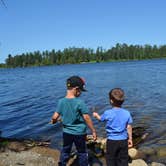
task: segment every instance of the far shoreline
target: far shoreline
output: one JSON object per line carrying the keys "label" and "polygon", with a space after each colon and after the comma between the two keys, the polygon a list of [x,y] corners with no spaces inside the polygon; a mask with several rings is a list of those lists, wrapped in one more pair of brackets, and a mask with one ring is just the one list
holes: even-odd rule
{"label": "far shoreline", "polygon": [[55,66],[68,65],[72,65],[87,64],[91,64],[102,63],[117,62],[132,62],[141,61],[156,60],[166,60],[166,58],[164,57],[162,58],[155,58],[139,59],[122,59],[116,60],[102,61],[98,61],[100,62],[96,61],[83,62],[77,63],[73,63],[57,64],[41,65],[34,65],[19,67],[7,67],[6,64],[0,64],[0,69],[11,69],[24,68],[28,68],[43,67]]}

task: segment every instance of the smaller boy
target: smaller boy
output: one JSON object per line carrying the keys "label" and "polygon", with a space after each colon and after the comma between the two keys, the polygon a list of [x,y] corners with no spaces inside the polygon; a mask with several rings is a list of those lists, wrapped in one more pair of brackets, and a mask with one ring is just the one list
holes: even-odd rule
{"label": "smaller boy", "polygon": [[82,100],[78,98],[81,94],[82,91],[86,91],[84,87],[85,85],[85,81],[81,78],[78,76],[71,76],[71,77],[67,79],[66,83],[67,87],[67,91],[66,96],[60,99],[59,99],[56,111],[53,115],[52,118],[52,123],[56,123],[59,117],[61,117],[63,126],[63,150],[62,148],[60,159],[59,166],[66,166],[68,159],[69,159],[71,150],[73,143],[75,144],[78,153],[79,165],[80,166],[88,166],[88,156],[86,146],[86,133],[87,125],[91,130],[94,140],[97,140],[96,131],[89,115],[89,111],[83,100]]}
{"label": "smaller boy", "polygon": [[95,112],[93,113],[93,117],[103,122],[106,121],[107,142],[106,145],[106,160],[107,166],[128,166],[128,147],[132,147],[133,146],[132,137],[132,128],[131,124],[132,122],[132,118],[130,114],[127,109],[121,108],[121,106],[124,101],[124,92],[122,89],[118,88],[114,88],[109,92],[109,96],[110,102],[113,107],[112,109],[109,109],[104,112],[101,116],[97,113]]}

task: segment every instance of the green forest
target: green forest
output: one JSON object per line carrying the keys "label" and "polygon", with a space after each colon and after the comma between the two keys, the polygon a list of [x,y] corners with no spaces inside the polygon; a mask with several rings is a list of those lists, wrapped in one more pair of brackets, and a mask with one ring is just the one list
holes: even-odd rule
{"label": "green forest", "polygon": [[162,58],[166,58],[166,45],[160,45],[162,46],[153,45],[153,46],[146,44],[148,45],[133,45],[121,44],[117,43],[116,45],[107,50],[102,48],[103,47],[98,47],[97,49],[85,48],[80,48],[72,47],[66,48],[62,51],[63,50],[57,50],[53,49],[50,51],[47,50],[42,52],[38,51],[26,53],[22,53],[21,55],[13,55],[9,54],[5,61],[5,64],[0,64],[0,67],[14,68],[17,67],[39,66],[53,65],[68,64],[88,63],[89,62],[106,62],[110,61],[141,60],[145,59]]}

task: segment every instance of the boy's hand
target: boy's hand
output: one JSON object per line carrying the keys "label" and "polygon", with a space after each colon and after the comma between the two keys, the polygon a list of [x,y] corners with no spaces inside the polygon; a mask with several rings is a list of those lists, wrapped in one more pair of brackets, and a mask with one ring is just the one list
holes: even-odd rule
{"label": "boy's hand", "polygon": [[133,142],[132,139],[128,139],[128,148],[131,148],[133,146]]}
{"label": "boy's hand", "polygon": [[52,117],[52,120],[49,122],[52,124],[56,123],[57,121],[61,121],[60,118],[61,120],[59,113],[55,112]]}
{"label": "boy's hand", "polygon": [[54,124],[55,123],[53,119],[48,123],[50,124]]}
{"label": "boy's hand", "polygon": [[62,122],[61,118],[59,117],[57,120],[53,119],[48,123],[50,124],[55,124],[57,122]]}
{"label": "boy's hand", "polygon": [[93,112],[93,117],[99,120],[100,120],[100,116],[97,112]]}
{"label": "boy's hand", "polygon": [[93,112],[93,117],[96,118],[97,118],[98,114],[99,113]]}

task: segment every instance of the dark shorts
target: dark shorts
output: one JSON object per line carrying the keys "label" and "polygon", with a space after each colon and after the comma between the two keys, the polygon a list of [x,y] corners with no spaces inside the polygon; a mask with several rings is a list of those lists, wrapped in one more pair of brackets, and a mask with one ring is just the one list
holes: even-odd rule
{"label": "dark shorts", "polygon": [[106,158],[107,166],[128,166],[128,141],[126,140],[107,140],[106,149]]}
{"label": "dark shorts", "polygon": [[72,150],[72,145],[75,144],[75,148],[76,146],[79,161],[79,165],[82,166],[88,166],[88,156],[86,146],[86,135],[74,135],[66,133],[63,133],[63,147],[61,153],[60,160],[60,164],[58,165],[62,166],[66,166],[66,164],[70,156],[71,148]]}

